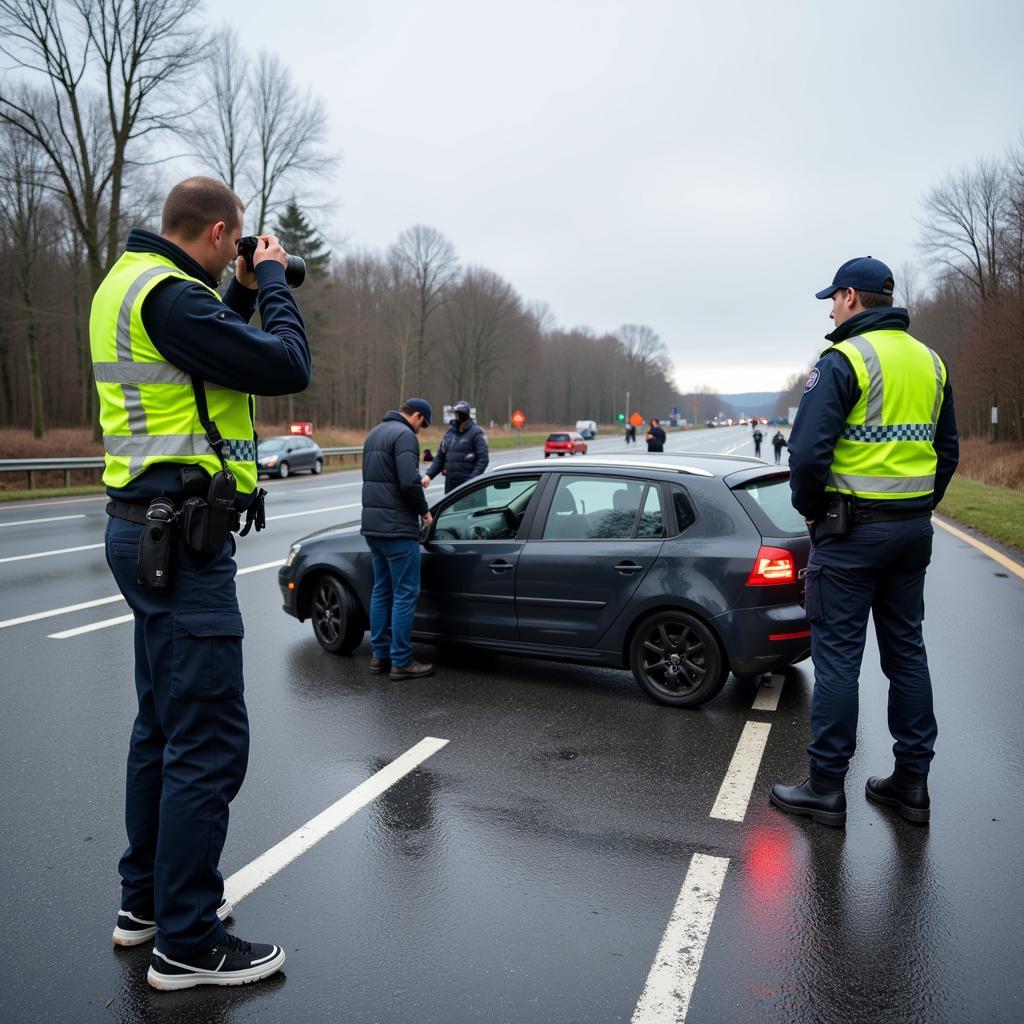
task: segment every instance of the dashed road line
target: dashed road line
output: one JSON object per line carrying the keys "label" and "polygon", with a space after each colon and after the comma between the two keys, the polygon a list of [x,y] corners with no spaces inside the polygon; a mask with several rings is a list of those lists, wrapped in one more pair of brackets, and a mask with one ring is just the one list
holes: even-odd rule
{"label": "dashed road line", "polygon": [[49,639],[63,640],[133,621],[134,612],[117,617],[88,624],[48,635]]}
{"label": "dashed road line", "polygon": [[41,517],[18,521],[4,522],[0,522],[0,528],[4,527],[17,526],[63,521],[86,518],[86,514],[73,514],[69,515],[45,517]]}
{"label": "dashed road line", "polygon": [[235,905],[332,832],[377,797],[414,770],[428,758],[448,744],[449,740],[430,737],[425,738],[319,814],[244,867],[227,878],[224,885],[224,895]]}
{"label": "dashed road line", "polygon": [[662,1024],[684,1021],[697,979],[703,955],[729,864],[728,858],[696,853],[692,858],[684,882],[645,985],[632,1017],[632,1024]]}
{"label": "dashed road line", "polygon": [[104,547],[104,543],[101,543],[71,547],[63,549],[57,549],[21,555],[0,558],[0,564],[25,560],[29,560],[82,551],[93,550]]}
{"label": "dashed road line", "polygon": [[0,629],[6,628],[75,612],[125,600],[119,594],[112,596],[83,602],[59,608],[32,613],[12,619],[0,621]]}
{"label": "dashed road line", "polygon": [[759,685],[751,710],[766,712],[773,712],[777,709],[785,679],[785,675],[781,673],[773,673],[770,677],[770,682]]}
{"label": "dashed road line", "polygon": [[771,726],[767,723],[747,721],[709,817],[718,819],[743,822],[753,787],[756,778]]}

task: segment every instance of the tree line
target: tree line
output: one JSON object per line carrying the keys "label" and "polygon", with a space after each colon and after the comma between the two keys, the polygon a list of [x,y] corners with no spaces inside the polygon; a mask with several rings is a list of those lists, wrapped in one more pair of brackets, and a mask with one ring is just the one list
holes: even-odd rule
{"label": "tree line", "polygon": [[131,226],[157,228],[163,194],[170,183],[160,155],[183,146],[195,171],[219,176],[247,202],[247,228],[260,234],[273,229],[292,253],[306,256],[311,272],[300,298],[315,355],[314,384],[303,395],[261,402],[261,418],[278,421],[285,417],[366,428],[403,396],[417,393],[439,405],[466,397],[484,421],[507,422],[514,407],[522,407],[532,422],[610,421],[635,409],[647,416],[665,416],[674,404],[685,410],[709,396],[680,396],[672,381],[666,344],[650,326],[628,323],[609,333],[559,327],[545,304],[527,301],[498,272],[460,261],[454,245],[435,227],[414,224],[383,251],[353,250],[333,256],[311,222],[310,213],[329,207],[324,170],[338,164],[329,146],[323,100],[297,86],[288,68],[273,53],[245,54],[231,29],[211,29],[201,20],[198,0],[0,0],[0,51],[8,64],[0,79],[0,426],[30,425],[37,437],[49,426],[97,426],[89,356],[88,319],[91,296],[120,253]]}
{"label": "tree line", "polygon": [[[897,270],[896,304],[909,308],[912,334],[938,352],[947,366],[953,383],[959,430],[964,437],[1024,441],[1024,133],[1002,158],[986,159],[947,174],[923,196],[920,222],[920,265],[906,264]],[[805,377],[797,373],[789,381],[775,408],[778,415],[798,404]],[[997,409],[998,423],[992,424],[992,408]]]}

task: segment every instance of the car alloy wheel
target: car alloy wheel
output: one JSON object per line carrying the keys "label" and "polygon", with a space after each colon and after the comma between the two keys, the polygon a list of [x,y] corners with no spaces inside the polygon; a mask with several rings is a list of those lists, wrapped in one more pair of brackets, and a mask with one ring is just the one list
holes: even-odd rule
{"label": "car alloy wheel", "polygon": [[656,701],[676,707],[696,707],[711,699],[720,691],[727,675],[718,643],[708,628],[695,617],[680,611],[668,611],[655,614],[639,624],[635,632],[630,647],[630,666],[640,686]]}
{"label": "car alloy wheel", "polygon": [[278,474],[279,478],[284,479],[289,476],[289,466],[287,462],[281,462],[279,467]]}
{"label": "car alloy wheel", "polygon": [[313,475],[321,475],[323,468],[323,461],[321,458],[317,458],[313,466],[312,471]]}
{"label": "car alloy wheel", "polygon": [[355,602],[344,583],[332,574],[324,574],[315,579],[310,611],[314,633],[318,642],[328,653],[349,654],[362,642],[365,627]]}

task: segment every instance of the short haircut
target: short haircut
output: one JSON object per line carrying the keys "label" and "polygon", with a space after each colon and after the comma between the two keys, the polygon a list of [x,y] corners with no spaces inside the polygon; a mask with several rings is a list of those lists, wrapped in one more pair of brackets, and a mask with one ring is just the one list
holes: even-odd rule
{"label": "short haircut", "polygon": [[220,181],[209,177],[195,176],[178,183],[170,190],[163,206],[161,232],[165,235],[173,235],[192,242],[208,227],[220,221],[232,227],[241,227],[244,204],[237,194]]}
{"label": "short haircut", "polygon": [[856,290],[861,305],[866,309],[892,307],[894,304],[894,296],[890,293],[871,292]]}

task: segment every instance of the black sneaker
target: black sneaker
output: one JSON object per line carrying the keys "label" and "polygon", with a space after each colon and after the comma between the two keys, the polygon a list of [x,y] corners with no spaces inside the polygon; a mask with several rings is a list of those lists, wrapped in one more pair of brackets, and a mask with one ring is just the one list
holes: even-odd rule
{"label": "black sneaker", "polygon": [[169,957],[154,948],[147,976],[148,985],[161,990],[175,990],[204,985],[237,986],[261,980],[277,972],[285,961],[285,952],[277,945],[250,943],[226,933],[222,941],[209,952],[192,957],[177,959]]}
{"label": "black sneaker", "polygon": [[[149,920],[144,916],[125,910],[119,910],[112,938],[115,945],[126,947],[132,947],[147,942],[155,936],[157,930],[155,921]],[[217,910],[217,916],[222,921],[226,920],[233,912],[233,906],[227,898],[223,898]]]}

